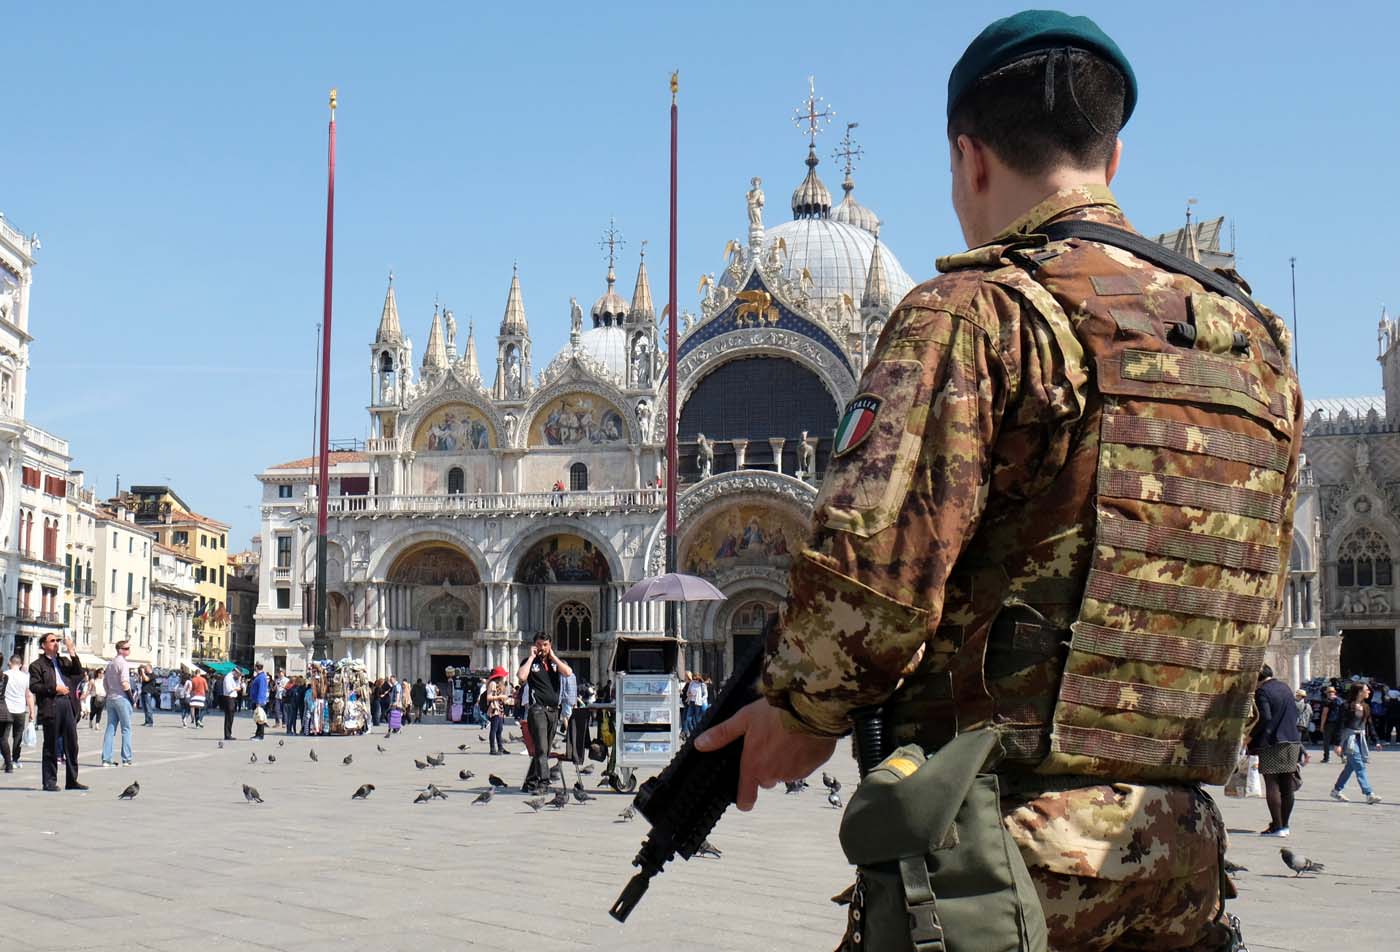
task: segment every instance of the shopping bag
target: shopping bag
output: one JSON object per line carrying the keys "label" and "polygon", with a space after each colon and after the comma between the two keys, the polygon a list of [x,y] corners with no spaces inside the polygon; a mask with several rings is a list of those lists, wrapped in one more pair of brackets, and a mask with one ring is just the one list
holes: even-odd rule
{"label": "shopping bag", "polygon": [[1227,797],[1238,798],[1243,798],[1247,796],[1248,758],[1241,756],[1234,771],[1224,786],[1224,793]]}
{"label": "shopping bag", "polygon": [[1257,755],[1249,755],[1248,760],[1248,770],[1246,786],[1247,795],[1251,797],[1264,797],[1265,793],[1262,775],[1259,771],[1259,759]]}
{"label": "shopping bag", "polygon": [[257,725],[266,725],[268,719],[265,711],[262,706],[256,706],[254,712],[254,723]]}
{"label": "shopping bag", "polygon": [[23,732],[22,743],[24,747],[33,748],[37,747],[37,731],[34,723],[30,722],[26,726]]}

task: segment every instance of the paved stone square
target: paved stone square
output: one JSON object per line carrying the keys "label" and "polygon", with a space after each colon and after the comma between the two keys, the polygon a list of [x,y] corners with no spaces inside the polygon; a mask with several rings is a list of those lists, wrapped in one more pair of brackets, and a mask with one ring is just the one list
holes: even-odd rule
{"label": "paved stone square", "polygon": [[[798,797],[766,792],[752,815],[729,811],[712,839],[724,858],[673,863],[624,926],[606,914],[626,879],[645,825],[616,818],[631,798],[600,791],[598,802],[532,813],[513,790],[482,806],[471,803],[492,771],[518,787],[528,763],[524,756],[490,757],[476,728],[431,724],[409,727],[398,737],[288,738],[271,726],[264,742],[241,740],[218,749],[222,720],[211,715],[204,731],[180,730],[177,718],[163,713],[154,728],[135,728],[136,767],[99,770],[100,732],[82,729],[80,762],[91,793],[43,794],[35,761],[0,782],[7,809],[6,869],[23,877],[0,892],[0,946],[7,949],[280,950],[596,949],[621,950],[827,950],[835,946],[843,916],[827,899],[848,884],[849,872],[835,839],[840,812],[828,806],[819,785]],[[1244,921],[1252,950],[1316,950],[1341,939],[1361,948],[1384,939],[1400,886],[1395,802],[1370,807],[1327,800],[1336,765],[1307,767],[1289,845],[1329,865],[1327,875],[1293,879],[1278,858],[1279,841],[1254,836],[1268,821],[1263,800],[1222,801],[1232,838],[1230,857],[1250,869],[1237,879],[1242,897],[1231,907]],[[1386,750],[1372,758],[1378,792],[1400,794],[1400,756]],[[446,790],[450,799],[414,806],[413,797],[429,780]],[[828,766],[851,789],[855,767],[843,751]],[[448,766],[419,772],[412,760],[442,750]],[[116,794],[134,779],[143,786],[135,802],[117,802]],[[349,795],[363,782],[378,787],[368,801],[352,802]],[[266,803],[245,804],[239,786],[256,785]],[[242,716],[235,734],[247,739],[253,726]],[[457,779],[462,768],[477,774],[469,783]]]}

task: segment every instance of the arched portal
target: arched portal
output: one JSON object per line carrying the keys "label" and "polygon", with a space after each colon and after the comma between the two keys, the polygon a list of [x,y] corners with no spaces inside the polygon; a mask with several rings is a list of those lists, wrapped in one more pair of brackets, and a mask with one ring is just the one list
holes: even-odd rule
{"label": "arched portal", "polygon": [[396,558],[386,575],[384,596],[387,600],[387,625],[401,655],[394,666],[396,671],[441,679],[446,667],[479,667],[485,664],[484,654],[473,659],[474,637],[480,626],[480,574],[470,556],[450,543],[432,541],[408,549]]}
{"label": "arched portal", "polygon": [[610,602],[604,596],[612,579],[612,572],[606,555],[590,540],[567,532],[544,537],[533,544],[518,564],[514,580],[519,591],[518,624],[527,638],[538,632],[548,633],[555,641],[556,650],[571,666],[581,682],[591,681],[595,668],[593,654],[593,633],[606,627],[604,613]]}
{"label": "arched portal", "polygon": [[556,653],[568,663],[581,681],[591,681],[592,636],[594,623],[592,610],[580,601],[571,600],[562,603],[554,610],[553,645]]}

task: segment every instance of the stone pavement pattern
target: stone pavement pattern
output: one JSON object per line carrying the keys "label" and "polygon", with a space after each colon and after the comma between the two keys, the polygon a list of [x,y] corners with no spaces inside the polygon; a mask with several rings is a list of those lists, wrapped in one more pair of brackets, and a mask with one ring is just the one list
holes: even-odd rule
{"label": "stone pavement pattern", "polygon": [[[80,763],[91,793],[41,794],[36,762],[0,782],[8,808],[5,869],[24,878],[0,892],[0,947],[9,949],[252,950],[439,950],[469,948],[575,950],[829,950],[843,928],[842,912],[827,900],[851,880],[835,837],[840,813],[827,805],[819,782],[798,797],[765,791],[754,814],[727,813],[712,839],[724,858],[674,862],[623,927],[607,916],[647,827],[616,820],[630,798],[599,791],[599,801],[532,814],[514,790],[485,805],[471,804],[491,771],[518,786],[527,766],[525,756],[490,757],[475,728],[433,724],[408,727],[396,738],[287,738],[271,726],[266,742],[239,741],[217,750],[221,726],[211,717],[204,731],[180,730],[176,718],[161,714],[155,728],[135,728],[136,767],[98,770],[99,732],[82,731]],[[1234,905],[1254,951],[1318,949],[1342,936],[1363,947],[1379,941],[1400,888],[1394,802],[1370,807],[1326,800],[1335,766],[1307,767],[1289,845],[1329,865],[1324,877],[1293,879],[1278,858],[1279,841],[1236,832],[1229,855],[1251,870],[1238,878],[1241,897]],[[1222,801],[1227,823],[1235,831],[1255,831],[1267,823],[1263,800]],[[1400,795],[1400,755],[1378,752],[1372,773],[1378,791]],[[829,767],[850,791],[856,778],[853,762],[841,751]],[[449,793],[449,800],[414,806],[413,796],[430,780]],[[419,772],[412,760],[442,750],[448,766]],[[141,780],[142,792],[134,803],[114,799],[131,780]],[[368,802],[352,802],[349,795],[363,782],[378,786]],[[256,785],[266,803],[244,803],[240,784]],[[241,717],[235,734],[247,738],[252,723]],[[464,767],[477,775],[468,783],[457,780]]]}

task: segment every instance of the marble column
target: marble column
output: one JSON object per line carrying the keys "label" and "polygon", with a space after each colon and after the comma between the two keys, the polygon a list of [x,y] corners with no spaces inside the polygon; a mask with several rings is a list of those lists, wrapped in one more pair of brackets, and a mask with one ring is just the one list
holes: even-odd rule
{"label": "marble column", "polygon": [[1301,652],[1301,677],[1295,686],[1299,686],[1312,678],[1311,663],[1313,649],[1312,645],[1306,645]]}
{"label": "marble column", "polygon": [[783,466],[782,455],[783,447],[786,441],[785,438],[770,438],[768,441],[772,448],[775,470],[779,474],[783,474]]}
{"label": "marble column", "polygon": [[730,441],[735,451],[735,466],[736,470],[745,468],[747,447],[750,441],[747,439],[734,439]]}
{"label": "marble column", "polygon": [[1302,684],[1301,652],[1295,652],[1291,660],[1292,685],[1296,686]]}

